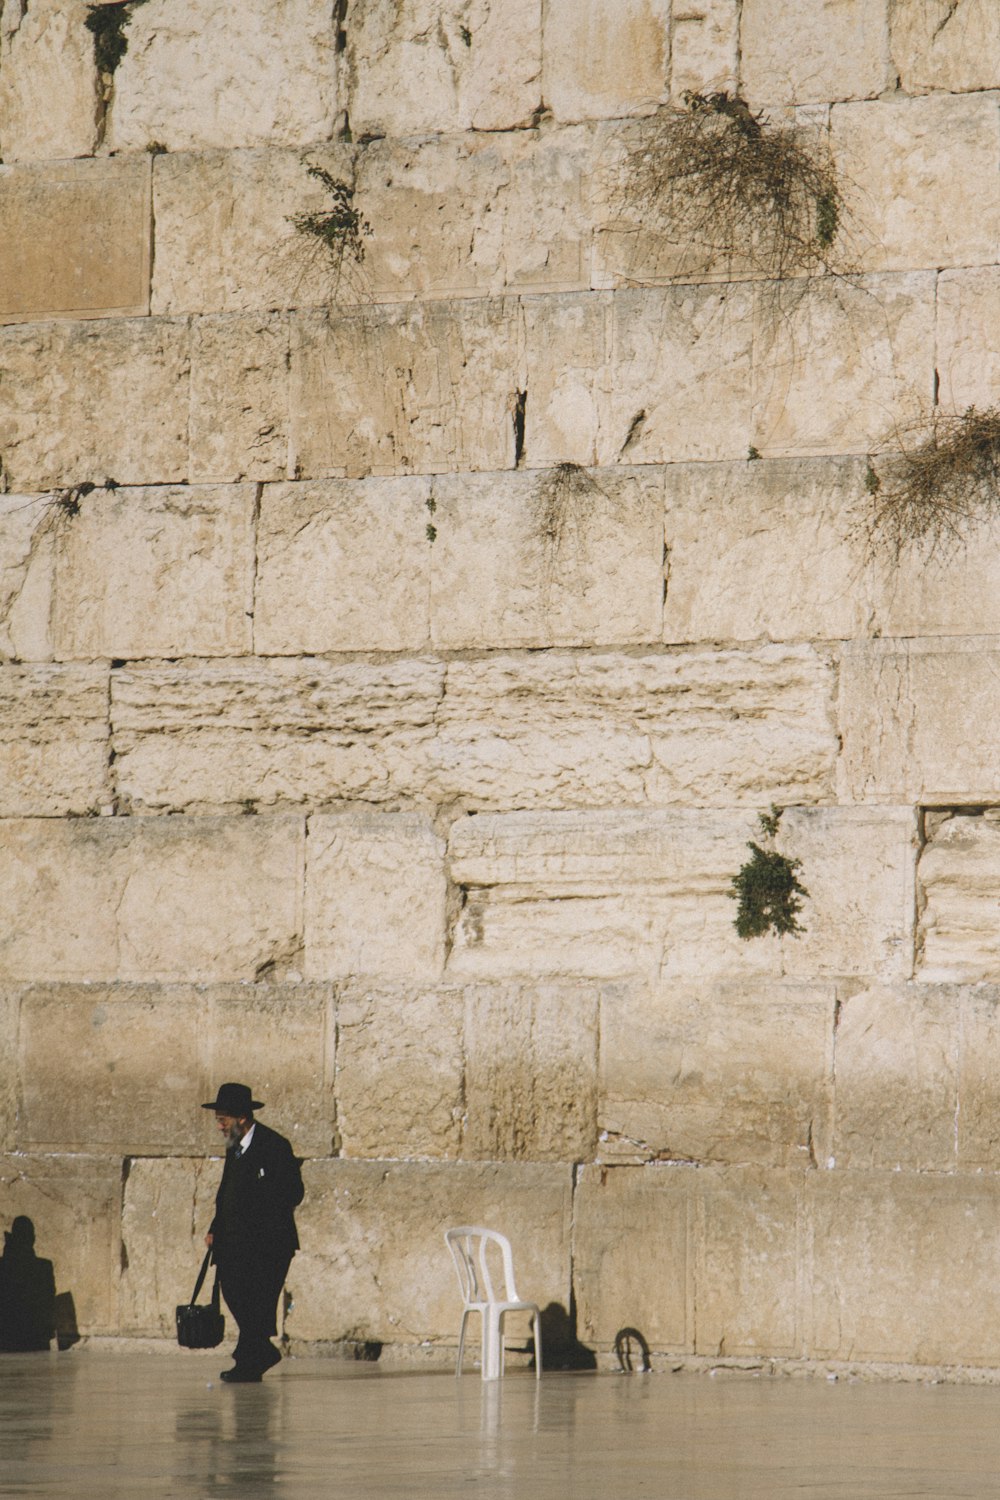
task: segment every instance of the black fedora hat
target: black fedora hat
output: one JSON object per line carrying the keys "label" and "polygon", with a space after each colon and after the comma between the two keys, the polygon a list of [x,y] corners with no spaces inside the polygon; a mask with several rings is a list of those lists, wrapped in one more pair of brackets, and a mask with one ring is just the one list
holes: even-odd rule
{"label": "black fedora hat", "polygon": [[263,1107],[263,1102],[253,1099],[251,1089],[243,1083],[228,1082],[219,1086],[216,1100],[205,1103],[200,1107],[237,1118],[250,1114],[253,1110]]}

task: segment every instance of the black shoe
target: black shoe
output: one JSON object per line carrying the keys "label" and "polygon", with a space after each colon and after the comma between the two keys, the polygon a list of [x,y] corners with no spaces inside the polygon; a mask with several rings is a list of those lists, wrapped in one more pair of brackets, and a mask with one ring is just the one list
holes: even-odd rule
{"label": "black shoe", "polygon": [[261,1372],[237,1365],[230,1369],[221,1372],[220,1378],[223,1382],[232,1383],[259,1383],[262,1378]]}

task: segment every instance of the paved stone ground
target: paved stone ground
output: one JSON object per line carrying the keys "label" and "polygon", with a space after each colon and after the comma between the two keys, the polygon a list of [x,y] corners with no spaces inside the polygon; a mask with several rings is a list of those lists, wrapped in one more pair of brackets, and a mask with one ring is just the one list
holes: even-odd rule
{"label": "paved stone ground", "polygon": [[654,1500],[906,1500],[996,1496],[1000,1472],[1000,1392],[991,1387],[907,1385],[673,1375],[551,1374],[537,1382],[522,1372],[498,1382],[316,1359],[288,1360],[259,1386],[229,1387],[219,1382],[220,1353],[122,1353],[85,1348],[63,1353],[0,1356],[0,1496],[103,1500],[107,1497],[260,1500],[446,1499],[458,1495],[486,1500],[615,1500],[646,1494]]}

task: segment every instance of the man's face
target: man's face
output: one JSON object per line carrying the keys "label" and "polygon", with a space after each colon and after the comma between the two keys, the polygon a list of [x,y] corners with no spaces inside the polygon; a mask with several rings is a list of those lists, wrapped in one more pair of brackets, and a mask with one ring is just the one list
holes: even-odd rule
{"label": "man's face", "polygon": [[218,1129],[225,1139],[228,1147],[233,1147],[238,1144],[246,1130],[247,1122],[245,1117],[235,1117],[231,1115],[216,1113],[215,1119]]}

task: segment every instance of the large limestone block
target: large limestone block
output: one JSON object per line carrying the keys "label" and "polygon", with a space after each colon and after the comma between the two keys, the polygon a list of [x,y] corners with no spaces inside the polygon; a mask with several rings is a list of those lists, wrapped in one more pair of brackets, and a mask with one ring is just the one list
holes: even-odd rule
{"label": "large limestone block", "polygon": [[516,303],[500,300],[374,308],[351,313],[316,312],[292,317],[289,471],[297,477],[332,477],[513,467],[515,446],[514,411],[517,390],[520,321]]}
{"label": "large limestone block", "polygon": [[337,1124],[343,1156],[369,1158],[455,1158],[461,1155],[464,1108],[463,994],[460,988],[401,986],[397,988],[376,988],[351,984],[339,994],[337,1009]]}
{"label": "large limestone block", "polygon": [[1000,190],[994,169],[1000,150],[1000,123],[995,96],[939,96],[914,99],[900,98],[836,106],[831,113],[831,142],[847,201],[844,253],[854,265],[869,271],[973,265],[996,261],[1000,239]]}
{"label": "large limestone block", "polygon": [[739,31],[742,0],[699,0],[692,4],[673,4],[670,67],[671,99],[682,102],[686,93],[736,92],[739,60]]}
{"label": "large limestone block", "polygon": [[771,104],[827,103],[832,100],[866,98],[881,94],[892,83],[886,0],[799,0],[743,0],[740,30],[740,85],[754,107]]}
{"label": "large limestone block", "polygon": [[92,155],[98,140],[98,77],[94,58],[93,37],[85,26],[88,0],[10,0],[6,0],[0,20],[0,157],[8,163],[20,160],[64,158]]}
{"label": "large limestone block", "polygon": [[996,911],[1000,881],[1000,817],[995,809],[964,814],[925,814],[926,843],[921,853],[917,872],[920,903],[916,975],[924,981],[992,981],[1000,977],[1000,933],[997,928]]}
{"label": "large limestone block", "polygon": [[1000,78],[1000,14],[992,0],[895,0],[890,11],[892,61],[899,72],[900,86],[907,94],[940,89],[953,95],[962,91],[995,88]]}
{"label": "large limestone block", "polygon": [[666,539],[669,560],[664,615],[664,639],[671,642],[723,639],[835,639],[864,634],[871,616],[870,585],[854,533],[864,514],[864,460],[832,458],[676,465],[665,471]]}
{"label": "large limestone block", "polygon": [[886,637],[991,636],[1000,632],[1000,531],[986,519],[962,526],[962,544],[929,557],[925,549],[914,547],[903,551],[897,559],[889,552],[880,555],[872,572],[875,631]]}
{"label": "large limestone block", "polygon": [[289,431],[288,398],[289,322],[282,313],[258,316],[226,316],[198,318],[192,325],[191,364],[190,479],[195,482],[231,482],[283,479],[289,476],[288,453]]}
{"label": "large limestone block", "polygon": [[11,326],[0,330],[0,452],[9,488],[30,491],[91,483],[102,484],[108,476],[121,484],[177,483],[187,479],[189,400],[189,332],[185,321],[147,318]]}
{"label": "large limestone block", "polygon": [[830,796],[835,742],[829,716],[832,680],[828,661],[808,647],[765,647],[750,651],[698,651],[632,655],[622,653],[503,656],[449,663],[446,691],[439,713],[434,782],[442,796],[449,788],[484,805],[539,806],[628,803],[722,805],[821,800]]}
{"label": "large limestone block", "polygon": [[723,293],[713,287],[664,287],[541,299],[525,303],[526,351],[525,454],[532,468],[567,462],[584,464],[650,463],[744,457],[749,443],[752,316],[752,290],[741,286]]}
{"label": "large limestone block", "polygon": [[453,1265],[444,1242],[444,1229],[456,1224],[486,1224],[509,1236],[514,1248],[519,1294],[543,1307],[555,1301],[568,1312],[571,1288],[572,1168],[563,1165],[528,1163],[482,1164],[333,1161],[307,1164],[304,1174],[307,1195],[297,1215],[302,1246],[288,1277],[294,1304],[285,1326],[291,1338],[313,1340],[373,1339],[404,1344],[427,1340],[457,1344],[461,1310]]}
{"label": "large limestone block", "polygon": [[[323,248],[297,231],[292,221],[297,214],[328,211],[332,205],[324,187],[308,175],[307,164],[323,168],[336,180],[350,183],[354,175],[354,147],[338,144],[303,152],[279,148],[168,153],[154,157],[153,202],[157,239],[151,306],[154,313],[235,313],[329,301],[336,285]],[[337,290],[339,299],[347,293],[346,277]]]}
{"label": "large limestone block", "polygon": [[663,542],[663,476],[654,470],[589,471],[557,469],[552,471],[439,477],[433,485],[435,540],[431,553],[431,636],[438,649],[560,645],[638,644],[660,638],[664,587]]}
{"label": "large limestone block", "polygon": [[937,305],[938,366],[940,373],[940,400],[945,411],[962,412],[972,404],[987,409],[996,403],[997,382],[1000,378],[1000,356],[997,345],[997,335],[1000,328],[1000,266],[988,266],[944,272],[939,278]]}
{"label": "large limestone block", "polygon": [[365,260],[354,278],[375,300],[501,294],[508,290],[529,291],[583,289],[590,285],[590,229],[587,195],[593,134],[586,127],[378,141],[359,149],[356,203],[372,232],[364,242]]}
{"label": "large limestone block", "polygon": [[955,1011],[960,1013],[960,1041],[956,1151],[959,1170],[975,1172],[994,1172],[1000,1155],[1000,990],[994,985],[962,986],[958,992],[942,987],[938,992],[950,998]]}
{"label": "large limestone block", "polygon": [[323,802],[339,798],[378,802],[425,793],[438,707],[444,690],[445,664],[426,658],[397,658],[382,662],[303,660],[192,662],[119,669],[112,672],[112,718],[116,784],[121,797],[137,810],[156,810],[266,807],[285,802]]}
{"label": "large limestone block", "polygon": [[830,1152],[834,1019],[837,996],[835,987],[750,981],[740,984],[619,985],[603,992],[601,1009],[600,1094],[601,1155],[604,1160],[679,1160],[809,1166],[824,1161]]}
{"label": "large limestone block", "polygon": [[262,492],[258,530],[254,625],[254,647],[262,654],[371,650],[419,650],[429,639],[428,599],[432,550],[428,538],[430,482],[419,477],[267,485]]}
{"label": "large limestone block", "polygon": [[470,986],[465,1000],[465,1087],[466,1113],[463,1154],[470,1158],[564,1161],[592,1160],[595,1154],[597,1127],[598,990],[589,984]]}
{"label": "large limestone block", "polygon": [[93,812],[110,801],[107,706],[108,672],[106,667],[19,666],[8,664],[0,667],[0,817],[55,817]]}
{"label": "large limestone block", "polygon": [[[189,1302],[199,1264],[204,1254],[204,1237],[214,1216],[215,1196],[223,1168],[220,1160],[163,1159],[141,1158],[129,1162],[121,1214],[122,1272],[119,1284],[120,1332],[125,1335],[175,1338],[174,1307]],[[225,1311],[227,1339],[235,1333],[232,1317]],[[217,1136],[214,1150],[220,1150]]]}
{"label": "large limestone block", "polygon": [[544,9],[542,82],[545,102],[558,120],[577,120],[619,116],[653,109],[666,98],[670,50],[671,0],[549,0]]}
{"label": "large limestone block", "polygon": [[122,1160],[92,1155],[17,1155],[0,1156],[0,1198],[5,1226],[21,1214],[33,1221],[36,1255],[53,1263],[57,1302],[57,1326],[59,1334],[106,1335],[118,1332],[117,1285],[121,1255]]}
{"label": "large limestone block", "polygon": [[993,725],[1000,702],[997,654],[984,639],[950,640],[921,639],[846,643],[842,657],[839,708],[843,753],[839,769],[841,797],[846,800],[945,805],[1000,800],[1000,764]]}
{"label": "large limestone block", "polygon": [[112,151],[142,150],[155,141],[171,150],[244,147],[258,144],[305,145],[330,138],[342,101],[338,98],[337,29],[329,0],[242,0],[238,8],[219,0],[147,0],[133,11],[126,35],[127,51],[117,68],[104,144]]}
{"label": "large limestone block", "polygon": [[367,975],[416,979],[438,978],[445,958],[446,878],[444,864],[445,846],[424,815],[413,813],[358,813],[315,815],[309,821],[306,911],[305,973],[312,979],[333,979]]}
{"label": "large limestone block", "polygon": [[56,316],[81,317],[142,315],[148,312],[151,235],[149,158],[138,158],[10,167],[0,170],[0,212],[6,229],[0,241],[0,323],[30,321]]}
{"label": "large limestone block", "polygon": [[859,1169],[878,1167],[919,1171],[953,1171],[955,1167],[962,1010],[957,992],[941,987],[900,985],[864,990],[841,1001],[836,1032],[836,1105],[833,1153],[838,1168]]}
{"label": "large limestone block", "polygon": [[908,977],[912,963],[914,816],[909,809],[796,809],[783,814],[777,847],[802,863],[801,878],[810,895],[800,916],[804,931],[795,937],[740,940],[735,934],[731,880],[748,857],[747,840],[761,837],[749,813],[735,811],[655,810],[482,814],[453,824],[449,846],[449,874],[465,897],[449,960],[449,973],[496,979],[515,973],[612,977],[643,974],[675,980],[759,974],[797,978],[856,973]]}
{"label": "large limestone block", "polygon": [[810,1271],[804,1284],[814,1357],[857,1361],[880,1360],[927,1365],[995,1365],[997,1357],[997,1292],[1000,1262],[996,1229],[996,1181],[993,1176],[890,1172],[820,1173],[807,1179],[812,1250]]}
{"label": "large limestone block", "polygon": [[50,495],[9,495],[0,495],[0,659],[13,658],[20,661],[45,661],[52,657],[51,625],[54,548],[60,508]]}
{"label": "large limestone block", "polygon": [[496,131],[529,124],[541,106],[541,0],[507,0],[501,5],[483,0],[370,0],[352,11],[345,28],[351,128],[355,135],[404,136],[461,130]]}
{"label": "large limestone block", "polygon": [[17,979],[91,981],[252,979],[260,969],[279,976],[300,950],[303,829],[300,818],[285,818],[9,820],[0,825],[0,896],[7,918],[0,942],[0,974]]}
{"label": "large limestone block", "polygon": [[574,1198],[573,1275],[577,1304],[579,1337],[607,1348],[613,1344],[619,1330],[638,1329],[651,1347],[693,1353],[695,1333],[694,1280],[697,1214],[697,1178],[693,1169],[659,1165],[640,1168],[583,1166]]}
{"label": "large limestone block", "polygon": [[833,278],[759,287],[756,291],[752,443],[764,455],[865,452],[882,440],[893,421],[930,407],[934,386],[934,331],[936,276],[913,272],[851,279]]}
{"label": "large limestone block", "polygon": [[797,1291],[802,1187],[808,1175],[798,1172],[770,1172],[752,1168],[698,1172],[698,1222],[695,1279],[697,1314],[696,1353],[709,1356],[795,1356],[803,1353],[803,1323]]}
{"label": "large limestone block", "polygon": [[80,498],[74,511],[64,507],[58,512],[52,629],[55,652],[60,658],[127,657],[240,654],[251,649],[255,490],[251,485],[224,487],[186,486],[98,489]]}

